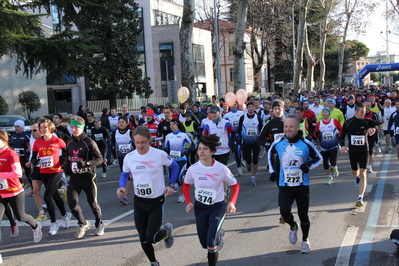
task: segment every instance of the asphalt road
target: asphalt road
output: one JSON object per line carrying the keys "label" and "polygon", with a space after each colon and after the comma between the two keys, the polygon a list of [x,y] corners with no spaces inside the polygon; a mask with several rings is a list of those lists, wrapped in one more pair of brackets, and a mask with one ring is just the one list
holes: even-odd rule
{"label": "asphalt road", "polygon": [[[338,163],[340,175],[331,186],[325,185],[327,178],[321,166],[311,171],[310,204],[309,214],[311,223],[310,232],[311,254],[300,254],[301,233],[299,229],[297,244],[293,245],[288,242],[289,226],[278,223],[279,215],[277,200],[278,191],[276,185],[268,180],[265,164],[266,158],[261,159],[257,179],[258,186],[250,186],[249,174],[245,169],[243,176],[237,178],[241,185],[241,189],[237,205],[237,213],[227,215],[223,227],[226,231],[225,244],[219,255],[219,265],[381,265],[396,265],[399,257],[396,246],[388,240],[392,229],[399,228],[398,219],[399,172],[396,154],[377,154],[374,165],[374,173],[369,175],[369,184],[365,198],[365,208],[354,208],[358,193],[352,176],[347,155],[340,154]],[[89,230],[84,238],[77,240],[74,236],[77,229],[76,219],[69,229],[60,229],[56,236],[47,235],[49,221],[44,222],[42,242],[34,244],[30,227],[21,224],[19,238],[9,239],[9,227],[7,218],[3,216],[1,250],[4,265],[83,265],[87,266],[116,265],[149,265],[140,245],[133,221],[133,208],[131,200],[127,206],[121,206],[115,192],[118,187],[119,166],[110,166],[107,179],[98,178],[99,200],[106,225],[105,236],[94,236],[94,228]],[[166,199],[164,221],[172,223],[175,229],[175,245],[170,249],[166,249],[162,243],[155,244],[156,256],[162,266],[197,265],[207,265],[206,250],[202,249],[197,238],[193,214],[185,213],[184,204],[177,203],[177,194]],[[34,217],[38,214],[32,197],[26,196],[26,211]],[[82,193],[80,203],[87,219],[93,220],[93,215],[85,201],[87,197]],[[298,220],[295,203],[293,208],[295,220]],[[236,173],[235,164],[229,167]],[[57,218],[61,220],[61,215],[57,210]]]}

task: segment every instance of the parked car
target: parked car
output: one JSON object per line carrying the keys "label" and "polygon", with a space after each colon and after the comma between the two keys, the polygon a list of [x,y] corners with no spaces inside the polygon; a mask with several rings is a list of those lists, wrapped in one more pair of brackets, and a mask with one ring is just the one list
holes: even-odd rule
{"label": "parked car", "polygon": [[24,117],[20,115],[0,115],[0,130],[4,130],[5,131],[10,135],[14,134],[15,132],[14,126],[14,122],[18,120],[21,120],[25,122],[25,131],[30,133],[32,123]]}

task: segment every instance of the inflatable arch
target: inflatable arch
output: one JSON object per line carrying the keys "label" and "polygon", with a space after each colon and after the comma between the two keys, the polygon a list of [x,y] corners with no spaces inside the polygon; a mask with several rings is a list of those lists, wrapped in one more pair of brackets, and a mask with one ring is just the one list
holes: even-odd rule
{"label": "inflatable arch", "polygon": [[399,63],[390,63],[388,64],[372,64],[366,65],[363,69],[358,72],[355,73],[355,86],[363,86],[363,82],[362,81],[364,77],[366,77],[367,74],[371,72],[382,72],[399,70]]}

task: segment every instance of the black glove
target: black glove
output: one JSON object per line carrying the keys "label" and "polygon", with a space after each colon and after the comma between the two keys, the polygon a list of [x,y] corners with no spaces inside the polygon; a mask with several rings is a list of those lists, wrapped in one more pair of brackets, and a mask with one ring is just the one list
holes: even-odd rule
{"label": "black glove", "polygon": [[41,159],[39,158],[35,159],[32,159],[31,161],[32,165],[36,166],[36,165],[40,163]]}
{"label": "black glove", "polygon": [[229,146],[232,152],[234,152],[236,148],[236,144],[234,143],[230,143]]}
{"label": "black glove", "polygon": [[274,172],[270,174],[269,178],[271,182],[275,182],[277,180],[278,176],[276,172]]}
{"label": "black glove", "polygon": [[61,167],[64,168],[65,160],[66,159],[62,156],[59,156],[59,162]]}
{"label": "black glove", "polygon": [[81,169],[89,166],[86,161],[76,161],[76,162],[78,169]]}
{"label": "black glove", "polygon": [[308,173],[309,171],[309,166],[305,163],[301,165],[300,168],[304,173]]}
{"label": "black glove", "polygon": [[237,145],[241,145],[242,143],[242,138],[241,137],[237,137],[236,141]]}

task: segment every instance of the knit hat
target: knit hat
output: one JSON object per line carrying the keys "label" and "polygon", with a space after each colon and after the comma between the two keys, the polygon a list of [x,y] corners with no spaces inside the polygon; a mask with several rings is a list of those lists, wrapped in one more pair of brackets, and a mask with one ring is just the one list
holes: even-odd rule
{"label": "knit hat", "polygon": [[24,121],[20,120],[16,120],[14,123],[14,126],[18,126],[22,128],[23,130],[25,128],[25,124]]}
{"label": "knit hat", "polygon": [[321,110],[323,111],[325,110],[329,112],[329,114],[331,114],[331,110],[328,108],[326,107]]}
{"label": "knit hat", "polygon": [[284,103],[280,101],[273,101],[272,108],[277,107],[285,108],[284,107]]}

